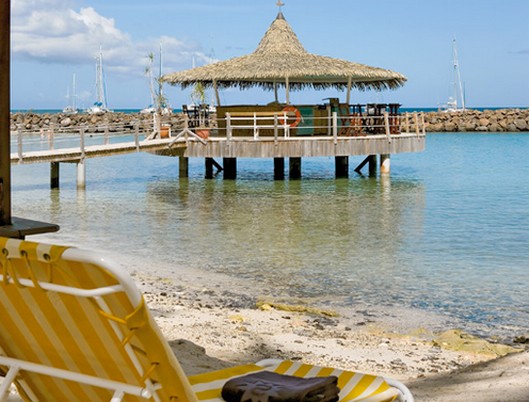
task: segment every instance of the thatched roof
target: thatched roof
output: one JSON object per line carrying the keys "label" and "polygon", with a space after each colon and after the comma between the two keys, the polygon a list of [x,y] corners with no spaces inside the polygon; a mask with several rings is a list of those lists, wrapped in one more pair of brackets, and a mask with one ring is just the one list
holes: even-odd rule
{"label": "thatched roof", "polygon": [[285,86],[287,81],[290,88],[299,89],[309,86],[318,89],[333,87],[341,89],[347,88],[350,82],[351,87],[362,90],[369,89],[379,90],[396,88],[403,85],[407,78],[402,75],[393,71],[329,57],[315,55],[306,51],[281,12],[280,12],[267,31],[256,50],[251,54],[163,76],[162,80],[171,84],[186,87],[200,83],[206,87],[216,86],[220,88],[233,87],[246,88],[257,86],[272,90],[275,85]]}

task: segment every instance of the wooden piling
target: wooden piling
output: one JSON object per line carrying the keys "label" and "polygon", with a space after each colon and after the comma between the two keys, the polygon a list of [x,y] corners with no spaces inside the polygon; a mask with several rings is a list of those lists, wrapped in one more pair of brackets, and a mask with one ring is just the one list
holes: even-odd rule
{"label": "wooden piling", "polygon": [[272,160],[274,160],[274,180],[284,180],[285,176],[285,171],[284,173],[285,165],[285,158],[276,157]]}
{"label": "wooden piling", "polygon": [[389,174],[390,172],[390,155],[388,154],[381,154],[380,157],[380,174]]}
{"label": "wooden piling", "polygon": [[189,158],[181,156],[179,158],[179,177],[181,178],[186,177],[186,179],[189,175]]}
{"label": "wooden piling", "polygon": [[85,161],[86,160],[82,159],[77,163],[77,189],[85,189],[86,187],[86,170]]}
{"label": "wooden piling", "polygon": [[289,178],[292,179],[300,179],[301,177],[301,158],[299,157],[290,157],[289,160]]}
{"label": "wooden piling", "polygon": [[237,159],[235,158],[225,158],[227,157],[223,158],[223,169],[224,179],[226,179],[231,180],[236,179],[237,171]]}
{"label": "wooden piling", "polygon": [[213,177],[213,158],[206,157],[205,160],[205,179],[212,179]]}
{"label": "wooden piling", "polygon": [[377,155],[369,155],[368,167],[369,169],[369,176],[376,176],[377,170]]}
{"label": "wooden piling", "polygon": [[60,166],[59,162],[51,162],[50,165],[50,189],[59,188],[60,180],[60,171],[59,166]]}
{"label": "wooden piling", "polygon": [[338,178],[347,178],[349,175],[349,157],[347,156],[336,156],[335,159],[335,177]]}

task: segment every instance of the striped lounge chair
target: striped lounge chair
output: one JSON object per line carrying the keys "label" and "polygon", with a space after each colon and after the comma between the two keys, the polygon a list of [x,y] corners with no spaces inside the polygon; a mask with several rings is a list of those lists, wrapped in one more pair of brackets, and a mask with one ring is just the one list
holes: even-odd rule
{"label": "striped lounge chair", "polygon": [[307,365],[289,361],[265,360],[254,365],[240,366],[190,377],[186,376],[150,313],[140,292],[129,275],[117,264],[95,253],[79,249],[0,237],[0,402],[6,399],[13,383],[22,399],[30,401],[180,401],[221,401],[220,390],[228,379],[258,370],[268,370],[305,377],[335,375],[339,376],[340,399],[344,401],[390,401],[396,398],[410,402],[413,398],[405,386],[397,382],[380,377]]}

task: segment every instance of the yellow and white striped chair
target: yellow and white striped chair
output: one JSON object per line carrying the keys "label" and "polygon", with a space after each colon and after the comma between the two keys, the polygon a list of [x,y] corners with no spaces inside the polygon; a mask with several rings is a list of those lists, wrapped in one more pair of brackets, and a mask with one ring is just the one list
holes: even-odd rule
{"label": "yellow and white striped chair", "polygon": [[6,400],[11,384],[15,384],[22,399],[30,401],[180,401],[221,401],[220,390],[228,379],[254,371],[265,370],[306,377],[334,375],[339,376],[340,401],[389,401],[399,398],[404,401],[411,402],[413,398],[405,386],[395,381],[376,376],[318,367],[287,361],[266,360],[253,365],[243,366],[187,377],[151,315],[140,292],[130,276],[116,263],[94,253],[79,249],[12,239],[0,238],[0,378],[0,401]]}

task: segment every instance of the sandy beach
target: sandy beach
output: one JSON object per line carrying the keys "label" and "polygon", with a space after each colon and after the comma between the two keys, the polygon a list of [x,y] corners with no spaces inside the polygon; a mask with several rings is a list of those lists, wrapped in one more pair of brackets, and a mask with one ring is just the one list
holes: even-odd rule
{"label": "sandy beach", "polygon": [[[313,309],[309,306],[260,302],[258,308],[252,297],[213,287],[195,287],[190,284],[175,283],[171,278],[135,276],[157,321],[187,373],[192,374],[260,360],[268,357],[292,359],[310,363],[391,376],[405,383],[411,390],[417,401],[529,401],[529,352],[523,344],[515,344],[515,348],[489,342],[454,331],[435,332],[423,327],[396,331],[390,314],[374,309],[355,311],[348,315],[333,316],[331,311]],[[411,322],[424,325],[428,319],[417,314]]]}
{"label": "sandy beach", "polygon": [[[303,300],[273,300],[260,295],[263,289],[248,289],[248,283],[222,275],[186,270],[166,271],[169,267],[164,263],[145,264],[145,260],[125,257],[134,280],[142,292],[155,319],[187,374],[191,375],[241,364],[251,363],[266,358],[289,359],[392,377],[407,385],[417,401],[446,402],[460,401],[479,402],[507,401],[516,402],[529,401],[529,335],[518,335],[518,342],[510,346],[481,339],[448,327],[442,316],[429,312],[363,305],[341,310],[332,310],[312,305]],[[8,401],[20,401],[13,387]]]}

